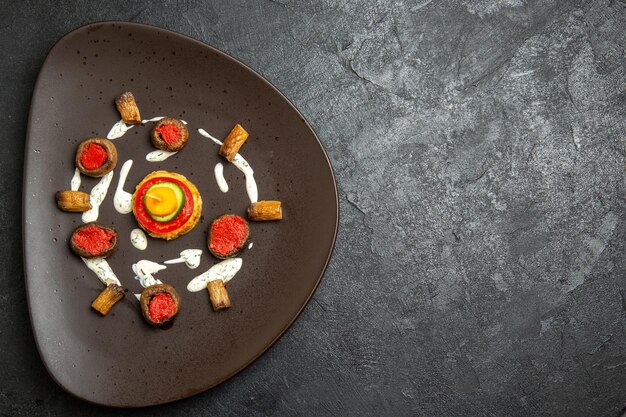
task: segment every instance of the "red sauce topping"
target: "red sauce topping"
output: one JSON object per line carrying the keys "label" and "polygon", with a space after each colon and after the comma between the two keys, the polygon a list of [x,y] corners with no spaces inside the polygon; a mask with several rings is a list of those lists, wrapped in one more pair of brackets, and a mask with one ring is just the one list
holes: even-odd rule
{"label": "red sauce topping", "polygon": [[173,144],[177,142],[181,139],[181,135],[179,129],[173,124],[169,123],[165,123],[160,126],[156,129],[156,133],[159,134],[164,141],[169,144]]}
{"label": "red sauce topping", "polygon": [[[194,207],[194,200],[190,190],[184,183],[176,179],[169,177],[155,177],[143,183],[137,192],[135,197],[133,210],[138,221],[143,227],[152,232],[159,233],[166,233],[177,229],[185,225],[193,213]],[[181,187],[185,194],[185,204],[177,216],[172,220],[168,222],[158,222],[151,217],[146,210],[143,202],[145,193],[149,187],[160,182],[172,182]]]}
{"label": "red sauce topping", "polygon": [[86,146],[83,149],[80,159],[81,162],[84,167],[89,170],[93,170],[98,168],[102,166],[108,159],[108,155],[104,147],[95,143],[91,143]]}
{"label": "red sauce topping", "polygon": [[211,229],[211,239],[210,248],[215,252],[225,255],[231,252],[240,246],[246,237],[248,230],[245,220],[241,217],[236,215],[230,215],[222,217],[213,223]]}
{"label": "red sauce topping", "polygon": [[158,323],[172,316],[176,311],[176,307],[173,299],[170,294],[166,293],[158,293],[152,297],[149,303],[149,313],[150,317],[153,321]]}
{"label": "red sauce topping", "polygon": [[72,241],[74,244],[90,254],[96,256],[108,250],[112,245],[112,240],[115,235],[113,232],[103,229],[94,225],[79,229],[72,237]]}

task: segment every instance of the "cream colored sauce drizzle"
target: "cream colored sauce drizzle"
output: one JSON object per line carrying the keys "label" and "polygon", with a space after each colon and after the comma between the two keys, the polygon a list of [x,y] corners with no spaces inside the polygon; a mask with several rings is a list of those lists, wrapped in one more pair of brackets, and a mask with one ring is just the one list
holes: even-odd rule
{"label": "cream colored sauce drizzle", "polygon": [[163,263],[170,264],[185,263],[188,268],[192,269],[196,269],[200,264],[200,259],[202,254],[202,250],[198,249],[186,249],[181,252],[179,258],[168,260]]}
{"label": "cream colored sauce drizzle", "polygon": [[[238,169],[245,175],[246,183],[246,190],[251,203],[254,203],[258,201],[258,188],[254,178],[254,172],[249,163],[245,160],[241,154],[237,153],[231,162]],[[222,142],[212,136],[203,129],[199,127],[198,131],[201,135],[212,140],[216,144],[221,146]]]}
{"label": "cream colored sauce drizzle", "polygon": [[151,152],[146,155],[146,160],[150,162],[158,162],[163,161],[172,156],[176,154],[178,152],[172,152],[161,150],[156,150]]}
{"label": "cream colored sauce drizzle", "polygon": [[70,183],[71,185],[70,190],[73,191],[78,191],[80,187],[81,183],[81,179],[80,172],[78,168],[75,168],[75,171]]}
{"label": "cream colored sauce drizzle", "polygon": [[248,249],[251,249],[253,246],[253,242],[250,242],[248,246]]}
{"label": "cream colored sauce drizzle", "polygon": [[147,238],[143,230],[139,229],[140,228],[136,228],[131,231],[130,237],[131,243],[136,249],[141,250],[145,250],[147,247]]}
{"label": "cream colored sauce drizzle", "polygon": [[[155,122],[161,120],[165,118],[165,116],[159,116],[148,119],[142,120],[142,124],[145,124],[149,122]],[[186,125],[188,124],[185,120],[179,119],[182,123]]]}
{"label": "cream colored sauce drizzle", "polygon": [[[135,279],[139,281],[141,286],[145,288],[152,285],[161,284],[163,282],[152,275],[166,268],[166,266],[147,260],[141,260],[132,265],[132,269],[135,274]],[[134,294],[139,301],[141,294]]]}
{"label": "cream colored sauce drizzle", "polygon": [[163,283],[152,275],[156,273],[167,268],[166,266],[147,260],[139,260],[136,264],[132,264],[132,269],[135,274],[135,279],[139,281],[142,287],[146,288],[152,285],[161,284]]}
{"label": "cream colored sauce drizzle", "polygon": [[249,197],[251,203],[256,203],[258,200],[258,190],[257,185],[254,178],[254,172],[251,167],[245,159],[239,153],[233,158],[232,162],[240,171],[244,173],[246,181],[246,190]]}
{"label": "cream colored sauce drizzle", "polygon": [[126,124],[123,120],[120,120],[116,123],[115,123],[107,135],[107,139],[112,140],[122,137],[128,130],[132,129],[135,125],[131,124]]}
{"label": "cream colored sauce drizzle", "polygon": [[114,174],[114,170],[103,176],[98,183],[92,190],[90,194],[90,200],[92,208],[82,214],[82,221],[85,223],[91,222],[97,220],[99,215],[99,208],[102,203],[106,197],[108,189]]}
{"label": "cream colored sauce drizzle", "polygon": [[216,181],[220,190],[224,193],[228,192],[229,189],[228,184],[225,178],[224,179],[223,171],[224,167],[222,163],[218,162],[215,166],[214,171]]}
{"label": "cream colored sauce drizzle", "polygon": [[130,213],[132,210],[132,194],[129,193],[123,190],[128,174],[133,164],[133,160],[127,160],[122,166],[118,183],[114,196],[114,206],[117,212],[124,214]]}
{"label": "cream colored sauce drizzle", "polygon": [[206,287],[208,282],[219,279],[225,283],[231,280],[241,268],[243,262],[241,258],[230,258],[232,259],[227,259],[214,265],[207,271],[202,274],[197,276],[190,281],[187,287],[188,291],[193,292],[197,292],[207,288]]}
{"label": "cream colored sauce drizzle", "polygon": [[198,131],[201,135],[212,140],[214,143],[220,146],[223,144],[220,140],[216,139],[203,129],[199,127]]}
{"label": "cream colored sauce drizzle", "polygon": [[152,117],[154,118],[142,120],[142,124],[145,124],[149,122],[155,122],[160,120],[166,117],[164,116],[159,116],[155,117]]}
{"label": "cream colored sauce drizzle", "polygon": [[94,272],[100,280],[104,285],[115,284],[121,286],[119,279],[118,279],[108,263],[104,258],[98,257],[89,259],[81,257],[81,258],[90,270]]}

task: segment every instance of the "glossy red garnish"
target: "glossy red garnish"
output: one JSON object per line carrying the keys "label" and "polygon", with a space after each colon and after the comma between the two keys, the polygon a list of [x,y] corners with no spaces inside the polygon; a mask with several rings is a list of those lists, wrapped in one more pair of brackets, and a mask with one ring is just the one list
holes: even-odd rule
{"label": "glossy red garnish", "polygon": [[176,307],[173,299],[170,294],[166,293],[158,293],[152,297],[149,303],[149,313],[150,317],[154,322],[158,323],[172,316],[176,311]]}
{"label": "glossy red garnish", "polygon": [[242,245],[248,233],[248,228],[245,221],[242,217],[235,215],[228,215],[220,218],[214,222],[211,227],[211,236],[210,249],[221,255],[226,255]]}
{"label": "glossy red garnish", "polygon": [[72,237],[72,241],[75,245],[91,255],[96,256],[111,248],[113,239],[115,235],[113,232],[103,229],[94,225],[79,229]]}
{"label": "glossy red garnish", "polygon": [[[138,222],[145,228],[150,231],[156,233],[166,233],[179,228],[187,222],[193,213],[194,207],[193,195],[187,186],[182,182],[176,179],[169,177],[155,177],[143,183],[135,196],[133,209]],[[185,204],[177,216],[169,222],[158,222],[149,215],[144,204],[144,197],[149,187],[160,182],[171,182],[181,187],[185,195]]]}
{"label": "glossy red garnish", "polygon": [[159,134],[162,139],[167,143],[171,145],[177,142],[181,139],[181,134],[178,128],[174,124],[170,123],[165,123],[167,124],[163,124],[156,129],[156,133]]}
{"label": "glossy red garnish", "polygon": [[108,155],[104,147],[95,143],[91,143],[84,147],[80,159],[81,163],[85,168],[89,170],[93,170],[98,168],[102,166],[108,159]]}

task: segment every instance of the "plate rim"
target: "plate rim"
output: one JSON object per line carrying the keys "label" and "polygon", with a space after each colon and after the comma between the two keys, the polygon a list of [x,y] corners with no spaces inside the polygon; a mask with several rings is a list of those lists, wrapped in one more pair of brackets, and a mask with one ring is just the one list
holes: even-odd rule
{"label": "plate rim", "polygon": [[[165,404],[189,398],[210,390],[215,387],[222,384],[248,367],[267,352],[289,329],[300,316],[317,290],[325,274],[334,251],[339,231],[340,209],[337,179],[331,161],[325,148],[317,133],[303,114],[274,84],[247,64],[218,48],[209,44],[176,31],[148,24],[113,20],[106,20],[88,23],[71,30],[55,41],[48,51],[44,60],[39,69],[31,97],[29,109],[28,122],[24,147],[24,159],[22,187],[21,233],[22,237],[22,256],[25,291],[31,330],[39,356],[48,374],[65,392],[88,403],[115,408],[140,408]],[[173,399],[149,404],[109,404],[81,396],[71,390],[61,382],[51,370],[44,354],[33,319],[33,308],[31,301],[30,275],[34,275],[27,261],[31,256],[27,257],[27,213],[29,189],[27,173],[29,172],[29,157],[32,146],[33,107],[35,94],[39,89],[44,70],[49,63],[52,54],[63,41],[70,37],[94,27],[107,24],[119,25],[128,27],[162,31],[169,35],[177,37],[202,47],[210,49],[236,64],[240,65],[249,71],[257,78],[268,86],[283,99],[299,116],[307,127],[311,131],[321,150],[329,169],[333,185],[335,208],[335,222],[332,241],[322,268],[311,291],[297,312],[272,340],[247,362],[213,384]]]}

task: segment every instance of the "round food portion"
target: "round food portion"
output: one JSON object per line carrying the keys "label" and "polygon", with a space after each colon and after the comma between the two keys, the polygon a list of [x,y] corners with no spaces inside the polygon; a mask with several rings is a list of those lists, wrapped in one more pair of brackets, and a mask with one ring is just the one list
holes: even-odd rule
{"label": "round food portion", "polygon": [[106,138],[93,137],[84,140],[78,146],[75,157],[75,163],[80,172],[91,177],[102,177],[114,169],[117,163],[118,158],[117,151],[114,144]]}
{"label": "round food portion", "polygon": [[108,158],[108,154],[102,145],[94,143],[88,143],[83,149],[80,159],[82,166],[89,170],[94,170],[102,166],[106,162]]}
{"label": "round food portion", "polygon": [[244,249],[249,237],[249,227],[248,223],[243,217],[232,214],[224,214],[213,220],[209,228],[208,239],[207,245],[210,252],[219,259],[225,259],[233,257],[240,253]]}
{"label": "round food portion", "polygon": [[118,234],[114,229],[95,222],[90,222],[75,229],[70,239],[70,246],[73,252],[82,257],[87,258],[101,257],[105,258],[112,254],[117,249],[117,242]]}
{"label": "round food portion", "polygon": [[178,294],[172,286],[167,284],[158,284],[147,287],[143,291],[140,298],[140,305],[143,316],[148,323],[154,326],[161,326],[171,321],[178,314],[180,307],[180,298]]}
{"label": "round food portion", "polygon": [[165,171],[156,171],[147,175],[137,186],[132,199],[132,205],[133,213],[140,227],[152,237],[172,240],[191,231],[197,224],[200,218],[202,209],[202,199],[195,185],[181,174]]}
{"label": "round food portion", "polygon": [[144,198],[144,203],[146,210],[151,217],[158,222],[165,222],[170,221],[175,218],[183,207],[186,199],[184,190],[178,185],[172,182],[159,182],[147,188]]}
{"label": "round food portion", "polygon": [[151,131],[150,136],[153,145],[158,149],[170,152],[176,152],[182,150],[186,145],[189,136],[187,127],[181,120],[166,117],[156,122]]}

